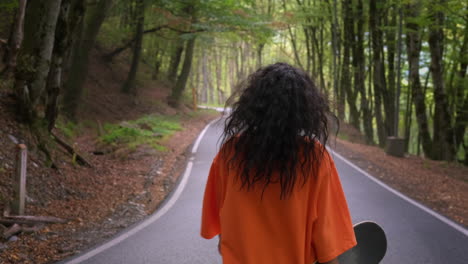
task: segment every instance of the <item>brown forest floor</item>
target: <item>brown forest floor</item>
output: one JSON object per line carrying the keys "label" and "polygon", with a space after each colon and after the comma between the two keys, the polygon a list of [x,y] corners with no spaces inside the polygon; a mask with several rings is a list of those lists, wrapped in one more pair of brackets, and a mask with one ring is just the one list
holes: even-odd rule
{"label": "brown forest floor", "polygon": [[[74,254],[92,245],[103,241],[122,229],[142,219],[155,210],[172,188],[186,164],[186,150],[207,123],[220,115],[210,111],[200,110],[195,113],[183,105],[177,109],[169,107],[165,102],[169,89],[162,83],[151,81],[139,82],[139,95],[132,99],[118,92],[127,72],[126,61],[119,60],[111,66],[100,61],[100,52],[96,50],[90,65],[90,75],[87,80],[84,101],[79,113],[81,124],[79,134],[73,139],[79,151],[94,165],[93,169],[71,164],[71,156],[59,148],[54,153],[59,170],[45,168],[40,154],[32,148],[29,154],[27,187],[28,193],[27,214],[53,216],[71,220],[67,223],[48,225],[37,232],[20,234],[7,241],[0,239],[0,264],[15,263],[52,263]],[[154,113],[167,116],[178,115],[183,129],[162,142],[167,151],[160,151],[147,147],[140,147],[133,151],[123,148],[113,149],[109,152],[97,139],[99,131],[98,124],[117,123],[126,120],[132,120],[149,113]],[[26,128],[14,119],[15,102],[12,95],[8,90],[0,88],[0,214],[5,210],[5,200],[12,196],[12,182],[15,147],[7,135],[12,135],[28,144],[32,141]],[[143,68],[138,79],[145,79],[150,73]],[[106,155],[92,155],[95,150],[104,151]],[[4,226],[0,225],[0,233],[3,233]]]}
{"label": "brown forest floor", "polygon": [[461,164],[450,163],[443,161],[435,161],[426,159],[412,155],[407,155],[403,158],[394,157],[386,154],[380,147],[365,145],[363,137],[354,129],[350,125],[343,124],[341,130],[347,140],[343,140],[339,138],[335,140],[331,140],[331,147],[340,154],[373,176],[379,179],[398,191],[423,204],[435,211],[453,220],[463,226],[468,227],[468,167]]}

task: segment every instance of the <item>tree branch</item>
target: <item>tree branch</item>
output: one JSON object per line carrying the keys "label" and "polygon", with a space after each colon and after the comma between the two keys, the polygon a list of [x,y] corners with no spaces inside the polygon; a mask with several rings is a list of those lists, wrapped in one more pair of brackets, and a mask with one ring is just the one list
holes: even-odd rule
{"label": "tree branch", "polygon": [[[166,24],[167,25],[163,25],[148,29],[143,31],[143,34],[153,33],[159,31],[163,29],[167,29],[183,34],[196,33],[206,31],[202,29],[189,31],[177,29],[177,28],[170,27],[170,26]],[[110,61],[117,55],[129,48],[131,47],[136,40],[136,36],[133,37],[133,38],[125,42],[122,46],[115,49],[111,52],[103,56],[105,60]]]}

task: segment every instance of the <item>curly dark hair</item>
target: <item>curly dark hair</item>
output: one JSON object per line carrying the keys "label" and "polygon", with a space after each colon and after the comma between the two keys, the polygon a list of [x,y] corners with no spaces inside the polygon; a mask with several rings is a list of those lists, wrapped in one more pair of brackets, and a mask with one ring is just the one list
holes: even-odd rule
{"label": "curly dark hair", "polygon": [[[229,164],[236,166],[242,172],[239,176],[243,187],[249,190],[256,184],[263,184],[263,192],[270,183],[279,183],[281,187],[280,199],[287,198],[291,193],[296,183],[298,178],[302,178],[302,184],[306,183],[309,169],[315,169],[323,154],[328,138],[328,117],[335,117],[331,112],[327,101],[312,80],[305,72],[286,63],[276,63],[259,69],[238,85],[236,97],[241,96],[232,106],[231,114],[226,118],[222,139],[223,145],[231,145],[234,153],[230,159]],[[302,169],[302,177],[298,176],[298,168]],[[230,105],[231,98],[225,106]],[[274,178],[273,172],[278,172]]]}

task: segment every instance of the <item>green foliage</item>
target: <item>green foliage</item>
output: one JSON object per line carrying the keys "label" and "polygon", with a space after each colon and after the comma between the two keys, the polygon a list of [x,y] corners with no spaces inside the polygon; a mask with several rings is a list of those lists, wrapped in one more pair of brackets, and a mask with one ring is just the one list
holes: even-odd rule
{"label": "green foliage", "polygon": [[18,1],[14,0],[2,0],[2,2],[0,2],[0,9],[11,10],[12,10],[18,7]]}
{"label": "green foliage", "polygon": [[160,145],[160,142],[174,133],[174,132],[182,129],[178,117],[165,117],[154,115],[148,115],[136,120],[127,122],[123,122],[119,125],[115,124],[105,124],[104,127],[106,134],[100,137],[103,143],[114,145],[125,145],[130,148],[134,149],[142,145],[148,145],[158,150],[164,150],[164,147]]}
{"label": "green foliage", "polygon": [[79,128],[77,124],[71,121],[67,121],[61,120],[60,119],[56,122],[55,126],[58,130],[68,138],[70,139],[76,137],[79,131]]}

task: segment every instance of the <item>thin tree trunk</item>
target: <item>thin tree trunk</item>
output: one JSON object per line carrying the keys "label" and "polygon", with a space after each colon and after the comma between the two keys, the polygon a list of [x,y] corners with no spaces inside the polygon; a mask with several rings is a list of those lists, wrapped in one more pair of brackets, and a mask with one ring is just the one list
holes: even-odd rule
{"label": "thin tree trunk", "polygon": [[64,112],[69,118],[74,119],[76,118],[76,113],[82,97],[84,86],[88,72],[88,68],[89,54],[94,46],[96,39],[98,33],[106,15],[112,4],[113,0],[101,0],[92,8],[87,10],[81,36],[75,45],[71,62],[70,75],[65,86],[65,92],[63,100],[64,107],[63,108]]}
{"label": "thin tree trunk", "polygon": [[179,66],[184,48],[184,42],[181,38],[176,40],[177,43],[174,52],[172,56],[167,78],[172,82],[176,81]]}
{"label": "thin tree trunk", "polygon": [[375,103],[375,113],[377,124],[377,129],[379,142],[379,146],[384,147],[386,140],[386,132],[385,125],[386,125],[382,111],[382,98],[386,89],[385,74],[384,64],[381,57],[383,48],[382,33],[380,28],[381,16],[379,6],[380,8],[383,4],[381,0],[370,0],[369,17],[369,22],[372,42],[373,74],[374,97]]}
{"label": "thin tree trunk", "polygon": [[[398,29],[397,52],[397,69],[396,71],[397,77],[395,101],[394,103],[395,105],[394,128],[395,136],[398,137],[399,135],[400,105],[401,83],[401,71],[402,67],[401,67],[402,45],[402,37],[403,19],[402,8],[400,5],[398,8]],[[406,150],[407,152],[407,147]]]}
{"label": "thin tree trunk", "polygon": [[19,4],[14,24],[13,31],[11,37],[8,41],[8,51],[5,55],[4,61],[6,62],[5,67],[0,74],[0,76],[12,71],[16,68],[18,52],[19,52],[23,40],[24,34],[24,19],[26,8],[27,0],[19,0]]}
{"label": "thin tree trunk", "polygon": [[453,131],[451,125],[451,117],[448,110],[447,96],[445,89],[445,83],[443,73],[443,62],[444,36],[443,29],[445,17],[439,6],[445,4],[445,0],[435,0],[431,1],[431,9],[434,13],[430,15],[432,22],[429,32],[429,48],[431,56],[431,71],[434,89],[434,99],[435,105],[433,129],[434,133],[433,137],[432,152],[432,158],[439,160],[453,160],[455,156],[455,151],[453,137]]}
{"label": "thin tree trunk", "polygon": [[[215,91],[212,79],[212,63],[206,64],[207,70],[204,75],[204,78],[206,78],[206,81],[208,85],[208,102],[211,104],[215,103],[214,102],[214,95]],[[207,57],[208,61],[212,61],[212,57],[208,54],[206,55]]]}
{"label": "thin tree trunk", "polygon": [[266,44],[262,43],[258,45],[257,52],[257,68],[260,68],[261,67],[263,63],[262,60],[262,56],[263,58],[262,53],[265,45]]}
{"label": "thin tree trunk", "polygon": [[360,92],[360,100],[362,115],[363,116],[362,121],[367,144],[374,144],[372,120],[373,120],[372,114],[369,107],[369,102],[368,102],[365,84],[365,66],[364,43],[364,15],[363,4],[362,0],[358,0],[357,5],[357,11],[355,15],[356,19],[357,29],[356,35],[357,39],[355,43],[355,48],[352,50],[354,51],[353,60],[355,60],[354,66],[355,86],[355,90]]}
{"label": "thin tree trunk", "polygon": [[[295,61],[295,62],[301,69],[305,69],[304,68],[302,65],[297,47],[296,38],[296,37],[292,30],[290,25],[288,25],[288,31],[293,50]],[[287,9],[286,4],[286,0],[283,0],[282,2],[284,11],[285,13]]]}
{"label": "thin tree trunk", "polygon": [[344,20],[344,51],[343,56],[342,75],[341,85],[346,91],[346,98],[350,111],[350,122],[355,128],[360,129],[359,122],[359,112],[356,106],[356,98],[357,92],[353,88],[352,78],[350,70],[351,60],[351,52],[353,48],[354,44],[354,26],[352,10],[352,1],[348,0],[344,0],[342,8],[343,8]]}
{"label": "thin tree trunk", "polygon": [[306,72],[310,73],[311,63],[312,59],[313,60],[311,48],[310,34],[308,28],[309,27],[303,26],[303,30],[305,38],[306,52]]}
{"label": "thin tree trunk", "polygon": [[[337,14],[338,5],[336,0],[333,0],[333,4],[329,3],[329,0],[325,0],[328,4],[330,14],[332,14],[331,29],[331,35],[332,41],[331,39],[332,47],[331,45],[332,61],[333,87],[334,95],[335,102],[338,102],[340,89],[339,86],[339,65],[338,61],[340,56],[339,43],[338,44],[339,28]],[[338,106],[337,112],[339,119],[344,120],[344,112]]]}
{"label": "thin tree trunk", "polygon": [[[464,138],[466,127],[468,124],[468,93],[465,92],[468,91],[468,82],[466,81],[466,77],[468,62],[468,54],[466,51],[468,48],[468,27],[465,26],[463,43],[460,49],[459,62],[459,67],[457,71],[457,80],[456,85],[457,97],[459,100],[456,105],[456,115],[454,127],[455,141],[455,149],[457,150],[460,145],[465,145],[465,153],[468,147],[468,143],[464,143]],[[468,161],[468,154],[465,154],[465,163]]]}
{"label": "thin tree trunk", "polygon": [[47,102],[45,115],[48,125],[48,130],[52,131],[59,113],[58,104],[58,99],[62,85],[63,75],[63,65],[64,59],[71,47],[72,42],[71,40],[73,23],[70,19],[70,15],[73,10],[74,5],[78,0],[63,0],[62,3],[55,33],[55,41],[53,55],[50,72],[49,73],[47,87]]}
{"label": "thin tree trunk", "polygon": [[428,120],[426,112],[425,94],[424,93],[421,86],[419,71],[421,44],[420,32],[419,25],[411,20],[419,17],[421,9],[421,3],[418,1],[415,3],[407,5],[405,9],[407,18],[406,25],[408,30],[406,36],[406,41],[409,66],[409,86],[412,91],[412,96],[415,107],[415,112],[419,130],[419,137],[420,135],[423,150],[426,156],[431,157],[432,149],[432,142],[428,127]]}
{"label": "thin tree trunk", "polygon": [[405,132],[404,136],[405,140],[405,152],[408,152],[409,150],[410,137],[412,122],[412,109],[413,111],[412,102],[411,90],[409,86],[407,89],[406,98],[407,101],[405,111],[406,109],[405,116]]}
{"label": "thin tree trunk", "polygon": [[185,53],[184,61],[181,73],[177,81],[175,86],[172,91],[171,95],[168,102],[171,106],[177,107],[179,105],[182,94],[185,88],[188,77],[190,73],[191,65],[193,57],[193,52],[195,45],[195,37],[193,37],[193,38],[187,41],[187,45]]}
{"label": "thin tree trunk", "polygon": [[216,81],[216,86],[218,102],[218,105],[222,105],[224,101],[224,92],[222,89],[222,60],[221,56],[215,47],[214,52],[215,61]]}
{"label": "thin tree trunk", "polygon": [[122,87],[122,92],[124,93],[136,95],[137,94],[136,83],[136,75],[137,73],[142,50],[143,34],[145,15],[145,0],[138,0],[136,4],[137,6],[138,14],[136,26],[136,37],[135,35],[136,41],[134,47],[132,62],[130,70],[127,79]]}
{"label": "thin tree trunk", "polygon": [[202,97],[202,102],[207,103],[208,103],[208,92],[210,84],[209,81],[208,77],[208,73],[207,64],[208,66],[206,51],[205,49],[202,49],[202,76],[203,80]]}
{"label": "thin tree trunk", "polygon": [[[313,40],[315,44],[315,48],[314,49],[319,52],[314,52],[317,54],[318,66],[317,64],[319,78],[320,82],[320,87],[321,91],[325,94],[327,94],[325,79],[324,72],[324,67],[323,56],[324,52],[323,47],[323,27],[322,23],[320,23],[319,36],[320,40],[319,38],[318,40],[315,34],[313,34]],[[314,65],[316,64],[315,62]]]}
{"label": "thin tree trunk", "polygon": [[[49,72],[53,49],[54,45],[55,31],[56,26],[61,4],[61,0],[49,0],[47,1],[34,1],[29,4],[26,11],[25,32],[25,38],[21,53],[22,58],[20,62],[19,68],[16,73],[16,79],[15,88],[20,102],[19,106],[21,115],[24,119],[31,123],[38,117],[38,108],[41,98],[43,98]],[[33,71],[27,70],[33,68]]]}
{"label": "thin tree trunk", "polygon": [[395,136],[395,130],[394,132],[395,124],[395,101],[394,97],[396,88],[395,58],[396,42],[396,26],[397,14],[396,9],[394,4],[389,10],[391,11],[390,20],[388,23],[388,16],[384,15],[385,19],[385,24],[389,29],[385,31],[386,39],[387,54],[388,76],[388,83],[385,89],[382,94],[384,104],[385,114],[386,131],[388,136]]}

